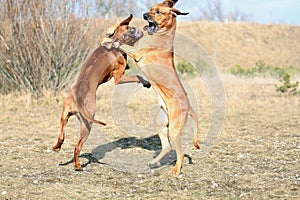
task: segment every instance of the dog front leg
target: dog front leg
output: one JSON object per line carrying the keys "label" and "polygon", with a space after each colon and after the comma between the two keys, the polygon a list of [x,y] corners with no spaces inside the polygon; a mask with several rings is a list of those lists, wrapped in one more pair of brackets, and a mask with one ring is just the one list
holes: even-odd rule
{"label": "dog front leg", "polygon": [[129,76],[125,74],[124,74],[120,77],[115,77],[114,75],[115,80],[115,84],[118,84],[131,83],[135,82],[138,83],[140,82],[138,78],[135,76]]}
{"label": "dog front leg", "polygon": [[115,77],[115,84],[116,84],[132,83],[133,82],[142,83],[143,86],[147,88],[150,88],[151,86],[150,82],[146,80],[142,77],[138,75],[134,76],[129,76],[125,74],[119,79],[116,79]]}

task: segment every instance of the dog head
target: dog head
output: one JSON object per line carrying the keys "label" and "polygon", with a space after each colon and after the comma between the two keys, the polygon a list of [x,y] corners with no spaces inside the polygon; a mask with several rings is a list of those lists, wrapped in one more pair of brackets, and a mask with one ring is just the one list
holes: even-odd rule
{"label": "dog head", "polygon": [[106,37],[100,39],[100,42],[102,46],[104,46],[109,49],[114,48],[118,48],[122,45],[124,44],[132,46],[141,38],[143,37],[143,32],[140,30],[134,27],[129,26],[129,24],[133,17],[132,14],[129,17],[124,20],[119,24],[115,26],[111,27],[107,30]]}
{"label": "dog head", "polygon": [[151,35],[155,34],[158,30],[164,30],[164,29],[168,30],[172,28],[174,26],[176,26],[176,17],[179,15],[186,15],[190,13],[183,13],[176,9],[174,7],[178,0],[166,0],[162,3],[160,3],[153,6],[150,11],[144,14],[143,16],[145,20],[150,24],[146,26],[145,25],[144,29],[147,30],[148,34]]}

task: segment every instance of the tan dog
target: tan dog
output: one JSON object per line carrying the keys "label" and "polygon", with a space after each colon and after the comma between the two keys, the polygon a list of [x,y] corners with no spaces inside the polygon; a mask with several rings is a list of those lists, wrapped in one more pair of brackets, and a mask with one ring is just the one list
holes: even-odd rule
{"label": "tan dog", "polygon": [[[82,167],[79,162],[78,156],[84,143],[87,139],[90,133],[92,122],[103,125],[106,123],[93,119],[96,109],[96,91],[99,85],[108,81],[114,76],[115,84],[131,82],[142,82],[145,87],[150,87],[150,84],[141,77],[137,76],[129,76],[123,75],[127,65],[126,55],[118,49],[119,45],[126,44],[131,46],[143,36],[143,32],[133,27],[129,27],[129,23],[132,19],[132,15],[108,32],[108,36],[100,41],[105,42],[109,49],[100,45],[84,63],[76,83],[70,92],[63,105],[63,109],[61,119],[61,131],[59,135],[57,144],[53,148],[54,151],[59,151],[64,141],[65,135],[65,127],[70,116],[76,115],[80,122],[80,138],[74,152],[74,161],[75,169],[81,171]],[[110,42],[104,41],[109,38]]]}
{"label": "tan dog", "polygon": [[186,92],[178,76],[174,63],[174,40],[176,28],[176,17],[179,15],[186,15],[189,13],[183,13],[172,7],[176,4],[177,0],[165,0],[164,2],[153,6],[149,12],[144,14],[144,19],[148,21],[150,25],[143,27],[148,33],[148,37],[144,37],[139,42],[136,49],[129,48],[125,46],[121,46],[129,56],[133,57],[150,82],[155,91],[159,94],[161,106],[161,108],[155,119],[156,124],[160,129],[159,136],[161,140],[162,149],[159,155],[149,163],[151,165],[158,164],[161,159],[172,150],[170,142],[171,142],[176,151],[177,157],[176,164],[172,172],[178,175],[180,172],[184,155],[182,148],[182,138],[183,130],[187,122],[188,116],[189,115],[194,119],[197,129],[193,142],[195,147],[199,149],[198,139],[199,133],[198,117],[190,105]]}

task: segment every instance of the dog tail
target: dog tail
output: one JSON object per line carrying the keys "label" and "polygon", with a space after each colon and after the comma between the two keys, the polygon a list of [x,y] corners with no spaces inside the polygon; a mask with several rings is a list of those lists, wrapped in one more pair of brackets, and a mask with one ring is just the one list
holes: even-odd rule
{"label": "dog tail", "polygon": [[106,126],[106,123],[100,121],[92,118],[88,116],[84,110],[85,109],[80,109],[80,113],[90,122],[96,123],[101,125]]}
{"label": "dog tail", "polygon": [[200,146],[198,142],[198,139],[200,135],[200,131],[199,126],[198,117],[194,110],[190,107],[189,112],[189,114],[195,122],[196,126],[196,130],[193,141],[194,146],[198,149],[200,149]]}
{"label": "dog tail", "polygon": [[85,116],[87,119],[87,120],[92,122],[95,123],[105,126],[106,126],[106,123],[100,121],[95,119],[90,118]]}

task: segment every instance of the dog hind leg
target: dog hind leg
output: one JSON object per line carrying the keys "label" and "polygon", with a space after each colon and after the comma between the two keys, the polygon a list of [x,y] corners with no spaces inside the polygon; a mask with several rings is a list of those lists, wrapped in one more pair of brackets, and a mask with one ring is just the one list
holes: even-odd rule
{"label": "dog hind leg", "polygon": [[158,134],[160,139],[162,148],[160,153],[149,163],[149,166],[155,166],[157,163],[159,166],[159,161],[172,150],[168,136],[168,117],[166,112],[163,107],[161,107],[155,118],[155,124],[158,129],[160,129],[159,134]]}
{"label": "dog hind leg", "polygon": [[72,97],[70,94],[64,102],[62,114],[61,119],[61,131],[58,137],[57,145],[53,146],[53,150],[57,152],[60,151],[60,150],[65,138],[65,127],[67,123],[69,118],[72,114],[72,103],[73,105]]}
{"label": "dog hind leg", "polygon": [[200,134],[200,130],[199,126],[198,117],[194,110],[191,107],[189,110],[190,117],[191,116],[194,121],[196,126],[196,130],[193,141],[194,146],[198,149],[200,149],[200,145],[199,145],[198,141]]}
{"label": "dog hind leg", "polygon": [[173,174],[178,175],[180,174],[181,170],[182,162],[184,158],[184,155],[182,147],[182,143],[181,138],[182,140],[181,134],[183,133],[179,132],[178,132],[176,137],[174,138],[172,142],[173,142],[174,147],[176,151],[176,154],[177,158],[176,163],[172,171]]}
{"label": "dog hind leg", "polygon": [[187,122],[188,114],[187,112],[179,112],[181,113],[177,116],[173,114],[170,115],[173,116],[170,121],[169,130],[169,137],[176,152],[176,159],[177,157],[176,163],[172,171],[173,174],[178,175],[180,174],[181,170],[182,162],[184,158],[184,154],[182,146],[182,137],[184,128]]}
{"label": "dog hind leg", "polygon": [[81,127],[80,134],[80,138],[76,146],[75,145],[74,154],[74,162],[75,170],[77,171],[81,171],[83,170],[81,165],[79,161],[79,155],[83,146],[84,143],[87,139],[90,133],[91,129],[91,123],[86,120],[83,116],[80,116],[80,123]]}

